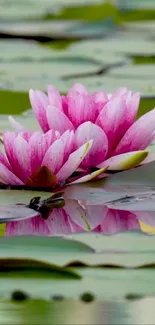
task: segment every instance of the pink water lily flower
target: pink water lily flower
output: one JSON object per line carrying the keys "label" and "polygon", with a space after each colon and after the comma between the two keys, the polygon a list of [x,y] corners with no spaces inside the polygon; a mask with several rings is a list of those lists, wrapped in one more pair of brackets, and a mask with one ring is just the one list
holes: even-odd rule
{"label": "pink water lily flower", "polygon": [[58,131],[50,130],[44,134],[37,132],[32,133],[30,132],[22,132],[18,133],[14,132],[4,132],[3,139],[6,156],[0,151],[0,184],[19,185],[25,185],[38,187],[49,187],[66,182],[78,167],[90,149],[92,143],[90,140],[75,150],[74,147],[74,131],[67,131],[60,135]]}
{"label": "pink water lily flower", "polygon": [[146,149],[150,144],[155,136],[155,108],[135,121],[139,105],[140,97],[139,93],[134,93],[130,90],[124,87],[120,88],[111,95],[107,95],[104,91],[100,91],[90,94],[86,88],[80,84],[75,84],[69,91],[66,96],[61,96],[58,91],[54,86],[49,86],[47,95],[41,91],[35,90],[30,90],[30,99],[33,110],[38,121],[43,131],[46,132],[50,129],[57,130],[62,134],[67,130],[75,130],[75,148],[77,148],[93,138],[93,143],[91,149],[81,163],[80,168],[89,171],[93,168],[102,168],[109,165],[109,170],[115,171],[129,169],[137,166],[142,163],[149,162],[155,159],[155,155],[150,156]]}

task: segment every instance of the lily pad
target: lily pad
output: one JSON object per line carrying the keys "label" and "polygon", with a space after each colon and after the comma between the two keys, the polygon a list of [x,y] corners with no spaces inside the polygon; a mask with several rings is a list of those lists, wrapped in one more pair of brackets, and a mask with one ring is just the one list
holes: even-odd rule
{"label": "lily pad", "polygon": [[65,83],[60,80],[59,78],[65,77],[79,73],[95,73],[99,70],[100,66],[97,64],[86,59],[67,58],[53,58],[50,63],[44,62],[32,62],[6,63],[0,63],[0,88],[4,89],[17,90],[28,90],[31,88],[45,89],[47,85],[52,83],[62,91],[64,92],[66,90]]}
{"label": "lily pad", "polygon": [[55,57],[60,53],[56,51],[53,51],[47,47],[46,47],[42,45],[38,45],[38,43],[34,41],[22,40],[10,40],[6,39],[4,40],[0,40],[0,62],[13,62],[26,61],[30,62],[35,60],[36,61],[44,61],[49,60],[49,63],[54,55]]}
{"label": "lily pad", "polygon": [[139,54],[144,55],[150,55],[155,54],[155,45],[152,41],[144,39],[133,39],[117,37],[117,33],[116,36],[102,40],[90,42],[84,42],[86,43],[81,42],[72,46],[73,51],[80,51],[80,50],[84,52],[84,49],[88,54],[90,50],[91,50],[97,54],[97,53],[104,56],[105,54],[107,57],[107,52],[112,53],[117,55],[120,54],[124,55],[131,56]]}
{"label": "lily pad", "polygon": [[147,80],[152,79],[153,81],[153,77],[155,73],[155,65],[153,64],[141,64],[137,65],[131,64],[127,66],[122,68],[118,68],[112,69],[109,71],[109,75],[110,75],[116,78],[116,77],[129,78],[127,79],[134,78],[138,80],[142,78],[149,79]]}
{"label": "lily pad", "polygon": [[[14,0],[7,0],[5,1],[1,1],[0,6],[0,16],[1,20],[17,20],[28,19],[43,18],[49,14],[49,13],[54,15],[55,14],[63,9],[64,7],[69,6],[78,6],[82,4],[89,5],[94,4],[94,0],[83,0],[85,1],[80,0],[75,2],[74,0],[68,0],[66,5],[66,0],[53,0],[51,5],[51,0],[44,0],[46,1],[38,0],[39,1],[33,0],[24,0],[21,2],[17,0],[13,1]],[[96,0],[95,3],[98,4],[103,3],[103,0]]]}
{"label": "lily pad", "polygon": [[1,245],[0,258],[18,258],[31,259],[62,266],[68,265],[69,266],[81,263],[85,265],[93,266],[97,265],[108,266],[131,267],[136,268],[142,266],[148,266],[154,263],[154,259],[155,253],[153,247],[154,237],[145,235],[145,234],[135,232],[133,233],[123,233],[112,236],[98,235],[94,233],[80,234],[70,235],[65,238],[51,237],[53,238],[39,237],[40,236],[34,237],[8,237],[0,239]]}
{"label": "lily pad", "polygon": [[147,2],[144,0],[124,0],[126,1],[121,0],[117,0],[117,2],[118,6],[122,9],[128,10],[139,9],[149,9],[149,8],[151,9],[155,8],[154,0],[147,0]]}
{"label": "lily pad", "polygon": [[[154,84],[153,71],[149,78],[149,70],[151,74],[151,67],[149,68],[147,72],[147,68],[143,70],[143,65],[136,65],[136,70],[134,73],[134,69],[132,64],[131,67],[131,74],[130,72],[130,68],[126,67],[116,68],[108,68],[107,73],[106,75],[95,76],[87,77],[79,77],[69,79],[71,80],[66,80],[66,84],[69,88],[76,82],[82,83],[83,84],[87,87],[90,92],[94,92],[98,90],[103,90],[107,92],[107,93],[111,93],[113,92],[120,87],[124,86],[136,92],[140,92],[142,97],[145,98],[154,98],[155,96],[155,86]],[[143,71],[145,71],[148,76],[144,77],[143,76]],[[140,68],[142,68],[142,74],[140,77]],[[126,75],[125,71],[129,72],[130,76]],[[139,72],[139,76],[135,75],[137,70]],[[153,65],[153,70],[155,66]],[[153,103],[152,105],[151,103],[152,107],[153,109]],[[133,71],[133,76],[132,74]]]}
{"label": "lily pad", "polygon": [[80,38],[89,38],[103,36],[107,35],[111,32],[117,28],[111,19],[104,19],[96,22],[92,22],[82,21],[81,19],[77,20],[69,20],[69,21],[61,19],[61,20],[34,21],[32,22],[20,22],[0,23],[0,32],[3,35],[26,38],[49,41],[55,39],[68,39],[72,40]]}
{"label": "lily pad", "polygon": [[129,62],[126,57],[115,51],[112,52],[112,51],[105,50],[105,46],[106,40],[94,40],[90,41],[86,40],[88,41],[81,41],[76,43],[72,45],[68,48],[68,52],[75,55],[75,54],[85,58],[93,59],[105,65],[108,64],[121,64]]}

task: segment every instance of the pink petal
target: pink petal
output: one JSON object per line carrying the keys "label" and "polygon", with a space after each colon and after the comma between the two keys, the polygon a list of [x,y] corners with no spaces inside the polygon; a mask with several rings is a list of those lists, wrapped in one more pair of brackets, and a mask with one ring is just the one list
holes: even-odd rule
{"label": "pink petal", "polygon": [[58,90],[52,85],[48,86],[48,91],[49,105],[52,106],[59,108],[61,111],[62,109],[62,101],[61,96]]}
{"label": "pink petal", "polygon": [[148,153],[147,151],[133,151],[135,152],[130,152],[123,154],[119,154],[121,155],[114,156],[104,161],[96,167],[101,168],[108,167],[109,170],[119,171],[128,169],[133,168],[137,166],[142,162],[143,162],[146,157],[147,157]]}
{"label": "pink petal", "polygon": [[87,121],[90,121],[95,122],[98,113],[95,109],[95,104],[93,99],[92,96],[83,94],[75,93],[73,95],[68,96],[68,116],[71,121],[75,127],[76,128],[81,124]]}
{"label": "pink petal", "polygon": [[31,156],[31,171],[32,173],[39,168],[40,168],[42,161],[47,149],[46,148],[44,141],[43,142],[44,138],[43,135],[38,132],[34,132],[29,141],[30,152]]}
{"label": "pink petal", "polygon": [[47,121],[46,112],[46,108],[48,104],[48,99],[46,95],[42,92],[38,91],[35,91],[31,89],[29,92],[30,101],[35,115],[38,120],[39,123],[43,131],[46,132],[49,130],[49,126]]}
{"label": "pink petal", "polygon": [[82,162],[81,167],[86,168],[91,167],[95,167],[104,160],[107,154],[108,150],[108,140],[106,135],[102,129],[97,125],[96,125],[91,122],[85,122],[79,126],[75,133],[75,138],[76,148],[80,147],[82,145],[92,139],[93,139],[93,143],[91,148],[85,159]]}
{"label": "pink petal", "polygon": [[31,156],[30,147],[26,140],[24,139],[19,135],[18,135],[14,141],[13,148],[13,169],[15,174],[24,182],[26,181],[31,174]]}
{"label": "pink petal", "polygon": [[128,127],[129,127],[134,123],[137,113],[139,107],[140,99],[140,94],[138,93],[136,93],[134,94],[127,99],[126,104],[127,107],[126,112],[126,118],[128,121]]}
{"label": "pink petal", "polygon": [[96,231],[104,233],[108,233],[110,234],[125,231],[135,229],[140,229],[140,226],[137,218],[134,214],[129,211],[121,211],[110,209],[109,209],[105,207],[106,212],[105,217],[100,225],[96,230],[95,228]]}
{"label": "pink petal", "polygon": [[77,202],[79,201],[73,200],[66,200],[65,203],[65,208],[64,206],[65,211],[70,218],[71,218],[74,223],[78,225],[81,229],[88,231],[92,230],[91,229],[91,224],[90,226],[86,210]]}
{"label": "pink petal", "polygon": [[115,98],[117,99],[110,100],[102,110],[99,115],[96,121],[96,124],[100,126],[103,129],[107,136],[109,145],[109,154],[113,151],[120,140],[128,128],[128,123],[126,119],[126,105],[124,101],[118,98],[119,99]]}
{"label": "pink petal", "polygon": [[127,94],[128,89],[125,87],[121,87],[119,88],[112,94],[111,99],[119,98],[125,94],[126,92]]}
{"label": "pink petal", "polygon": [[46,114],[48,122],[50,128],[56,131],[59,131],[61,135],[62,134],[66,131],[69,130],[74,130],[73,124],[71,122],[65,114],[55,107],[51,106],[48,106],[46,109]]}
{"label": "pink petal", "polygon": [[44,144],[45,149],[45,153],[47,150],[51,145],[54,141],[60,138],[60,133],[58,131],[52,130],[50,130],[41,136],[44,138],[42,140]]}
{"label": "pink petal", "polygon": [[87,218],[89,224],[91,228],[91,230],[93,230],[101,224],[102,224],[103,221],[105,217],[106,212],[105,209],[104,205],[91,205],[89,206],[90,205],[86,206]]}
{"label": "pink petal", "polygon": [[67,97],[70,96],[74,96],[75,94],[75,93],[83,95],[87,95],[89,94],[87,88],[83,85],[79,83],[76,83],[76,85],[75,83],[69,91],[67,95]]}
{"label": "pink petal", "polygon": [[155,213],[150,211],[132,211],[132,213],[134,213],[137,217],[140,220],[146,224],[151,226],[154,227],[155,225]]}
{"label": "pink petal", "polygon": [[34,133],[29,131],[25,131],[23,132],[17,133],[23,137],[21,138],[23,138],[28,142],[32,135]]}
{"label": "pink petal", "polygon": [[103,168],[102,168],[90,173],[85,175],[86,176],[80,176],[78,179],[71,181],[70,185],[75,184],[83,183],[93,180],[97,178],[97,180],[100,175],[100,178],[103,178],[105,174],[104,172],[106,171],[108,166],[107,166]]}
{"label": "pink petal", "polygon": [[93,95],[93,99],[95,103],[96,110],[98,113],[99,114],[100,112],[107,103],[108,101],[108,97],[106,93],[102,91],[97,91],[99,92],[95,92]]}
{"label": "pink petal", "polygon": [[73,150],[75,140],[74,131],[69,131],[69,130],[65,132],[61,135],[61,137],[60,138],[63,144],[64,148],[64,163],[68,158],[68,157],[71,153]]}
{"label": "pink petal", "polygon": [[15,236],[30,235],[45,236],[49,236],[50,234],[50,232],[44,220],[38,217],[33,217],[35,218],[25,220],[10,222],[6,224],[5,235],[6,236]]}
{"label": "pink petal", "polygon": [[153,138],[153,133],[155,129],[155,109],[153,109],[153,110],[147,113],[138,119],[127,131],[121,140],[117,147],[115,151],[115,154],[123,153],[131,151],[142,150],[144,150],[151,142]]}
{"label": "pink petal", "polygon": [[54,209],[53,211],[45,222],[46,222],[46,226],[47,225],[51,235],[62,235],[66,234],[71,233],[71,230],[70,225],[68,219],[68,217],[64,209]]}
{"label": "pink petal", "polygon": [[81,163],[84,158],[90,149],[92,144],[92,141],[89,141],[89,142],[85,144],[78,149],[72,153],[70,155],[68,159],[64,165],[62,167],[56,176],[57,176],[57,179],[59,182],[67,180],[70,175],[76,170]]}
{"label": "pink petal", "polygon": [[1,163],[6,167],[11,170],[12,170],[12,167],[11,166],[1,151],[0,152],[0,163]]}
{"label": "pink petal", "polygon": [[67,116],[68,114],[68,101],[67,96],[63,96],[61,97],[62,101],[62,105],[63,111]]}
{"label": "pink petal", "polygon": [[42,166],[46,166],[48,168],[55,174],[58,172],[61,167],[63,163],[64,157],[64,147],[63,142],[59,139],[58,139],[50,146],[45,155],[42,162]]}
{"label": "pink petal", "polygon": [[3,133],[3,139],[5,151],[8,159],[11,165],[13,164],[13,147],[14,141],[17,136],[18,135],[14,132],[9,132],[7,131]]}
{"label": "pink petal", "polygon": [[1,163],[0,164],[0,183],[4,184],[13,185],[23,185],[23,182],[14,174],[5,166]]}

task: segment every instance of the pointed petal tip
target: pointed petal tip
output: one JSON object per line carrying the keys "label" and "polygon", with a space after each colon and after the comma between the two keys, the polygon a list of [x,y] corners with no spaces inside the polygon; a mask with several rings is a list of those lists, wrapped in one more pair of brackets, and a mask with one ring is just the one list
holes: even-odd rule
{"label": "pointed petal tip", "polygon": [[82,177],[81,177],[75,181],[74,181],[68,184],[71,185],[80,183],[84,183],[90,181],[104,173],[108,168],[110,166],[106,166],[106,167],[100,169],[96,171],[86,175]]}

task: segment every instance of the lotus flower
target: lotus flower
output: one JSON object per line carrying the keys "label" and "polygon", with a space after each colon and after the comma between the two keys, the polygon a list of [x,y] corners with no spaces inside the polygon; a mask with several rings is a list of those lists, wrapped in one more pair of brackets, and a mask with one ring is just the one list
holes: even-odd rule
{"label": "lotus flower", "polygon": [[1,151],[0,154],[0,184],[19,185],[38,186],[43,187],[54,186],[65,182],[79,166],[83,158],[85,157],[91,146],[91,141],[88,142],[78,148],[79,149],[74,150],[74,131],[66,131],[60,136],[59,132],[55,132],[53,129],[44,134],[37,132],[32,133],[28,132],[22,133],[8,132],[4,132],[3,137],[4,146],[6,154],[6,158]]}
{"label": "lotus flower", "polygon": [[48,96],[40,91],[30,90],[30,99],[33,110],[40,125],[43,131],[46,132],[50,129],[58,131],[62,134],[67,130],[75,130],[75,148],[78,148],[86,142],[93,138],[93,144],[90,151],[82,161],[80,165],[81,169],[89,171],[95,168],[102,168],[109,165],[109,170],[115,171],[129,169],[138,166],[139,164],[149,162],[155,159],[155,155],[150,156],[146,150],[152,141],[155,135],[155,109],[144,115],[136,121],[135,121],[140,99],[139,93],[133,93],[125,87],[119,89],[111,95],[107,95],[104,91],[98,91],[93,94],[89,94],[87,89],[82,84],[75,84],[69,91],[66,96],[61,96],[54,86],[48,86]]}

